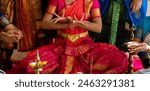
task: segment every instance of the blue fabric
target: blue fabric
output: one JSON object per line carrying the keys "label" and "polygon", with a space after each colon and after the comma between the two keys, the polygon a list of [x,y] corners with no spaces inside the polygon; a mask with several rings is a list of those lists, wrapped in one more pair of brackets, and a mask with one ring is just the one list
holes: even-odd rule
{"label": "blue fabric", "polygon": [[3,16],[4,16],[4,14],[0,12],[0,17]]}
{"label": "blue fabric", "polygon": [[139,11],[134,13],[132,12],[130,8],[130,3],[131,5],[132,0],[124,0],[125,6],[128,13],[128,15],[132,23],[136,30],[140,22],[146,15],[147,10],[147,6],[148,0],[144,0],[142,1],[142,5]]}
{"label": "blue fabric", "polygon": [[109,7],[111,0],[98,0],[100,4],[101,13],[102,17],[104,16],[109,9]]}
{"label": "blue fabric", "polygon": [[135,37],[138,38],[142,39],[142,42],[146,36],[150,33],[150,16],[148,17],[146,17],[141,21],[135,34]]}

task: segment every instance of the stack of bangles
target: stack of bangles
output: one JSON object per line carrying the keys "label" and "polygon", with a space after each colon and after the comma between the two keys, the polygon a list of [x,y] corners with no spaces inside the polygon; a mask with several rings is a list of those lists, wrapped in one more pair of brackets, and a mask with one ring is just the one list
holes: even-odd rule
{"label": "stack of bangles", "polygon": [[9,24],[10,24],[10,23],[7,18],[3,13],[0,13],[0,26],[3,30],[5,27],[6,26]]}

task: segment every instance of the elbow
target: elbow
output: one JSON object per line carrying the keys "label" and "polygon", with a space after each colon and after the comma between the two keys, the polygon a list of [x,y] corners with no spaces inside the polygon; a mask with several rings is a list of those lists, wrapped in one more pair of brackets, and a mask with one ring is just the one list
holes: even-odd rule
{"label": "elbow", "polygon": [[42,20],[41,27],[43,29],[45,29],[45,21]]}
{"label": "elbow", "polygon": [[102,26],[101,26],[97,29],[97,33],[100,33],[102,30]]}
{"label": "elbow", "polygon": [[97,28],[95,29],[97,29],[97,33],[100,33],[102,30],[102,22],[100,22],[97,24]]}
{"label": "elbow", "polygon": [[43,20],[42,19],[41,28],[43,29],[47,29],[47,25],[46,27],[47,22]]}

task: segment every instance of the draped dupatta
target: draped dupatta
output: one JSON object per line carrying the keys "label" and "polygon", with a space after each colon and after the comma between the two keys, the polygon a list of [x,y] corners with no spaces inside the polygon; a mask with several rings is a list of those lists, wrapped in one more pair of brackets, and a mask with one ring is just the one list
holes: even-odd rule
{"label": "draped dupatta", "polygon": [[111,0],[98,0],[100,4],[101,15],[104,16],[109,9],[109,7]]}

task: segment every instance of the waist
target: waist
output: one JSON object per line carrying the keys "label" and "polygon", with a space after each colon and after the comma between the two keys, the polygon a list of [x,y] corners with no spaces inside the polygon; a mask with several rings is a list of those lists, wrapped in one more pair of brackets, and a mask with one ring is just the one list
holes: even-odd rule
{"label": "waist", "polygon": [[60,35],[60,36],[68,39],[72,42],[74,42],[79,39],[84,37],[88,36],[88,31],[77,34],[69,34],[59,31],[58,30],[58,35]]}

